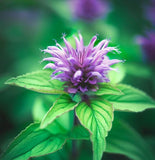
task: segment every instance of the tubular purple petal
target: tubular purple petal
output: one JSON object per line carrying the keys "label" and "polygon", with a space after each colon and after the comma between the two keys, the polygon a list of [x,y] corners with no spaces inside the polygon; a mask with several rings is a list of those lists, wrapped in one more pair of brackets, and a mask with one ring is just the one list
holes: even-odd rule
{"label": "tubular purple petal", "polygon": [[82,76],[82,71],[81,70],[77,70],[74,74],[73,79],[76,79]]}
{"label": "tubular purple petal", "polygon": [[77,89],[75,88],[70,88],[69,86],[68,91],[70,93],[76,93],[77,91]]}
{"label": "tubular purple petal", "polygon": [[88,54],[91,52],[88,52],[92,50],[90,49],[93,49],[94,44],[97,39],[97,38],[98,37],[94,36],[87,47],[87,52],[87,56],[90,56]]}
{"label": "tubular purple petal", "polygon": [[107,46],[109,42],[109,40],[103,40],[95,47],[94,47],[96,50],[97,51],[101,49],[103,46],[103,48],[107,47]]}
{"label": "tubular purple petal", "polygon": [[88,91],[87,87],[84,87],[84,88],[80,86],[79,88],[82,93],[86,92],[87,91]]}
{"label": "tubular purple petal", "polygon": [[108,64],[111,65],[121,62],[124,62],[122,60],[112,59],[114,60],[109,60]]}
{"label": "tubular purple petal", "polygon": [[55,64],[51,63],[49,63],[43,68],[45,69],[49,68],[53,69],[57,69],[56,68]]}

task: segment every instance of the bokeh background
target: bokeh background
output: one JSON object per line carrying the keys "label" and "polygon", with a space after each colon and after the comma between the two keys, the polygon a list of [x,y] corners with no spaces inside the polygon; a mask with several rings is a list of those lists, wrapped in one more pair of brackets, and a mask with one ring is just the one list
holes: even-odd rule
{"label": "bokeh background", "polygon": [[[124,73],[123,83],[129,84],[138,88],[146,92],[153,98],[155,98],[155,49],[154,52],[154,59],[148,60],[146,51],[145,53],[142,45],[138,40],[141,36],[145,36],[146,31],[155,30],[155,26],[148,16],[147,9],[151,4],[151,0],[108,0],[108,6],[106,12],[102,13],[99,17],[92,21],[77,16],[74,11],[74,5],[73,0],[0,0],[0,154],[4,151],[9,143],[15,136],[38,116],[34,106],[38,105],[42,105],[42,101],[47,100],[47,97],[41,94],[26,90],[22,88],[8,86],[3,83],[8,79],[29,72],[36,71],[42,69],[45,64],[40,62],[45,55],[40,51],[50,45],[55,45],[55,40],[62,44],[62,35],[65,34],[69,41],[72,43],[72,35],[77,35],[80,30],[85,40],[85,44],[88,44],[90,39],[94,35],[98,34],[98,40],[105,38],[111,39],[111,45],[120,48],[121,54],[113,55],[109,55],[125,61],[122,69]],[[115,113],[134,127],[146,141],[150,146],[154,152],[155,144],[155,110],[147,110],[141,113],[125,113],[121,112]],[[120,155],[115,155],[105,154],[105,159],[109,159],[113,160],[118,159],[127,160],[127,157]],[[51,106],[52,102],[47,101],[44,105],[47,109]],[[155,41],[153,42],[155,46]],[[89,149],[91,150],[91,145]]]}

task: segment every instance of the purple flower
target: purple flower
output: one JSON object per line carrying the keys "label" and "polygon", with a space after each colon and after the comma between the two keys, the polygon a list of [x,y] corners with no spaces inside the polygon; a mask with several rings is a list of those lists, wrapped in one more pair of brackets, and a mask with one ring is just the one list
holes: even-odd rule
{"label": "purple flower", "polygon": [[45,52],[50,54],[52,56],[50,57],[44,58],[43,61],[49,61],[54,63],[49,63],[43,68],[50,68],[55,71],[51,74],[52,79],[58,79],[66,82],[66,90],[70,93],[82,92],[83,93],[87,91],[96,91],[98,88],[98,83],[103,82],[109,82],[109,80],[107,76],[108,72],[108,71],[113,70],[110,66],[114,64],[123,61],[115,59],[111,60],[105,55],[109,52],[113,52],[112,51],[118,52],[117,48],[113,47],[108,47],[109,40],[102,40],[98,45],[94,46],[94,44],[97,38],[96,36],[93,37],[88,45],[89,46],[84,46],[83,39],[80,33],[79,36],[79,40],[77,37],[73,37],[75,38],[76,45],[76,49],[72,48],[71,44],[63,37],[64,43],[65,43],[65,47],[63,47],[57,43],[56,42],[56,46],[50,46],[46,49],[44,50]]}
{"label": "purple flower", "polygon": [[151,4],[148,6],[147,6],[145,10],[146,14],[147,17],[146,17],[154,26],[155,24],[155,0],[151,0]]}
{"label": "purple flower", "polygon": [[75,13],[76,17],[86,20],[90,21],[90,20],[92,21],[102,16],[103,15],[104,17],[108,10],[108,3],[104,0],[105,1],[97,0],[73,0],[73,6],[72,4],[74,11],[74,15]]}
{"label": "purple flower", "polygon": [[147,61],[151,62],[155,61],[155,32],[153,31],[149,32],[146,32],[146,35],[144,36],[138,36],[137,40],[138,44],[140,44],[142,48],[144,56],[144,57]]}

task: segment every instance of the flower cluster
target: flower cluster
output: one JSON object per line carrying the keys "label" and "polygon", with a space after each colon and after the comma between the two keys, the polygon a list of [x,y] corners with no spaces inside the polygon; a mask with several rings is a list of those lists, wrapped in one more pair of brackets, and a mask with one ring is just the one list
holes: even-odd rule
{"label": "flower cluster", "polygon": [[104,0],[105,1],[97,0],[74,0],[73,3],[74,13],[76,16],[76,17],[86,20],[90,21],[94,20],[99,17],[103,16],[107,13],[109,6],[108,8],[108,3]]}
{"label": "flower cluster", "polygon": [[140,44],[142,48],[144,56],[145,59],[150,62],[154,62],[155,60],[155,33],[154,31],[150,31],[145,33],[147,34],[144,36],[139,36],[137,39],[138,44]]}
{"label": "flower cluster", "polygon": [[149,4],[145,9],[146,14],[146,18],[154,25],[155,25],[155,0],[151,0],[150,6]]}
{"label": "flower cluster", "polygon": [[113,51],[118,52],[117,48],[115,47],[108,47],[109,40],[102,40],[98,45],[94,46],[94,44],[97,38],[96,36],[93,37],[88,45],[89,46],[84,46],[83,39],[80,33],[79,36],[79,40],[76,36],[75,38],[76,46],[75,50],[68,41],[63,37],[64,42],[66,47],[62,47],[60,44],[56,43],[56,46],[49,46],[46,50],[45,48],[44,52],[51,54],[51,57],[44,58],[43,61],[50,61],[53,63],[49,63],[43,68],[50,68],[54,70],[54,71],[51,76],[54,79],[58,79],[66,82],[67,90],[70,93],[83,92],[83,93],[87,91],[96,91],[98,88],[98,83],[103,82],[109,82],[109,80],[107,76],[108,72],[114,68],[109,67],[114,64],[123,61],[115,59],[111,60],[108,58],[106,54]]}

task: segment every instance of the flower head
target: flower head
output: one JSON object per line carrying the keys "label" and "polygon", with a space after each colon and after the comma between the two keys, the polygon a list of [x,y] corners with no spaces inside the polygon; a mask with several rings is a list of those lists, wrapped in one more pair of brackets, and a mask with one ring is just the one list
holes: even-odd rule
{"label": "flower head", "polygon": [[137,40],[138,44],[140,44],[142,48],[144,56],[144,57],[147,61],[151,62],[155,61],[155,33],[154,31],[150,31],[145,33],[147,34],[144,36],[138,36]]}
{"label": "flower head", "polygon": [[63,47],[57,43],[56,42],[56,46],[50,46],[46,49],[44,51],[52,55],[51,56],[51,57],[44,58],[43,61],[50,61],[54,63],[49,63],[43,68],[50,68],[54,70],[54,71],[51,76],[54,79],[58,79],[66,82],[67,90],[70,93],[82,92],[91,91],[96,91],[98,88],[98,83],[103,82],[109,82],[109,80],[107,76],[108,72],[109,71],[113,69],[109,66],[122,61],[115,59],[111,60],[105,55],[109,52],[113,52],[112,51],[118,52],[117,48],[113,47],[108,47],[109,40],[102,40],[98,45],[94,46],[94,44],[97,38],[96,36],[93,37],[88,45],[89,46],[84,46],[83,39],[81,35],[80,33],[79,36],[79,40],[76,36],[75,38],[76,46],[75,50],[68,41],[63,36],[64,44],[65,42],[65,47]]}
{"label": "flower head", "polygon": [[86,20],[90,21],[91,19],[91,21],[96,19],[102,16],[103,15],[104,17],[108,10],[108,3],[104,0],[105,1],[97,0],[73,0],[73,5],[74,13],[76,16],[76,17]]}

